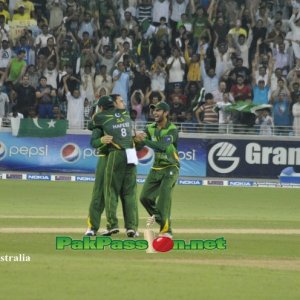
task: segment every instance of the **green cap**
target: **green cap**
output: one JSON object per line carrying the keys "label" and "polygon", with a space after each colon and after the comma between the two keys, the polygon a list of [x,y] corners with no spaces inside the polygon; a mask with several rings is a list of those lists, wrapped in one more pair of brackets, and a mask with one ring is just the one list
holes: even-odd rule
{"label": "green cap", "polygon": [[150,107],[151,109],[160,110],[166,111],[170,111],[170,109],[169,105],[165,102],[160,102],[156,104],[157,105],[151,104]]}
{"label": "green cap", "polygon": [[114,107],[113,100],[110,96],[103,96],[98,100],[97,104],[100,108],[101,105],[104,109],[108,109]]}

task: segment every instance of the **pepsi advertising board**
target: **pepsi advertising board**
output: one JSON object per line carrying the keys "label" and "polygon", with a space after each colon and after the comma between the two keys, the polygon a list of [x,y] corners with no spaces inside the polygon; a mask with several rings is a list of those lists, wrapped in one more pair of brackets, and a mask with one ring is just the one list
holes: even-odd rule
{"label": "pepsi advertising board", "polygon": [[[55,138],[21,138],[13,137],[10,132],[4,132],[0,134],[0,171],[18,171],[35,172],[68,173],[81,173],[90,174],[95,172],[95,168],[98,158],[95,154],[95,150],[89,146],[90,135],[67,135],[63,137]],[[179,154],[181,166],[180,175],[194,177],[205,177],[206,173],[206,143],[198,139],[181,139],[179,142]],[[154,153],[152,149],[146,147],[138,152],[139,163],[138,168],[138,175],[147,175],[152,165],[154,157]]]}
{"label": "pepsi advertising board", "polygon": [[217,139],[213,140],[208,140],[207,149],[207,177],[256,178],[270,178],[277,179],[283,170],[287,167],[293,167],[297,171],[300,167],[300,143],[295,141],[272,141],[250,140],[230,140]]}

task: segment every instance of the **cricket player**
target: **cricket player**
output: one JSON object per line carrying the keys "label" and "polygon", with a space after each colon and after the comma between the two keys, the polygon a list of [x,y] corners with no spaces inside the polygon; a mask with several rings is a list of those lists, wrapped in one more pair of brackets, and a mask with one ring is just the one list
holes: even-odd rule
{"label": "cricket player", "polygon": [[91,144],[93,147],[97,148],[98,156],[99,156],[96,168],[95,176],[95,180],[92,195],[92,197],[89,209],[89,214],[87,224],[88,222],[88,229],[84,235],[91,236],[95,236],[100,227],[101,216],[104,210],[104,192],[103,194],[104,175],[107,157],[107,151],[101,149],[98,145],[94,146],[99,143],[100,145],[100,139],[103,135],[102,129],[95,128],[92,133]]}
{"label": "cricket player", "polygon": [[[104,136],[103,130],[99,128],[94,128],[92,124],[89,128],[92,132],[90,143],[92,147],[97,149],[97,153],[99,157],[96,168],[95,177],[95,181],[93,189],[91,202],[89,208],[89,214],[87,222],[88,224],[88,228],[85,234],[87,236],[95,236],[100,227],[101,216],[104,210],[105,205],[104,196],[104,178],[107,159],[108,152],[107,145],[113,139],[109,136]],[[113,103],[106,103],[99,100],[97,104],[100,112],[110,109],[114,108]]]}
{"label": "cricket player", "polygon": [[134,237],[137,235],[138,217],[136,195],[136,166],[138,162],[136,151],[133,144],[132,127],[131,120],[128,112],[126,111],[124,101],[120,95],[111,96],[102,96],[99,101],[108,105],[110,102],[119,108],[111,108],[96,114],[93,119],[93,123],[94,127],[102,129],[105,135],[112,139],[107,143],[108,154],[105,171],[104,180],[104,192],[105,206],[107,221],[107,232],[102,235],[111,235],[119,232],[118,220],[116,214],[119,194],[122,201],[123,212],[126,231],[128,237]]}
{"label": "cricket player", "polygon": [[155,153],[155,159],[149,174],[146,179],[140,197],[140,201],[150,215],[151,216],[148,220],[148,224],[152,225],[156,221],[160,226],[160,235],[167,236],[172,238],[171,220],[170,220],[172,196],[172,192],[178,178],[180,165],[177,149],[178,134],[178,130],[176,126],[168,120],[170,108],[168,104],[164,102],[159,102],[158,104],[149,106],[153,109],[153,114],[155,122],[147,126],[144,134],[137,135],[135,140],[153,149]]}

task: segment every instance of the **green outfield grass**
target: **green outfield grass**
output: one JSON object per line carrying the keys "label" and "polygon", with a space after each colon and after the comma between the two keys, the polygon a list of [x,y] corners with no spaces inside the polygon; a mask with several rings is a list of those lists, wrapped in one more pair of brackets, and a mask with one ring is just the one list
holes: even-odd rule
{"label": "green outfield grass", "polygon": [[[122,251],[104,250],[94,251],[56,250],[55,245],[56,236],[66,235],[80,240],[86,227],[85,221],[93,184],[86,183],[4,181],[0,181],[0,256],[23,253],[31,257],[31,262],[14,263],[0,262],[1,285],[0,283],[0,299],[159,299],[210,299],[247,300],[300,299],[300,234],[271,234],[262,232],[247,234],[238,233],[240,229],[279,230],[300,229],[300,210],[299,189],[247,188],[176,186],[172,210],[173,228],[185,229],[187,233],[177,233],[174,238],[188,241],[192,239],[215,239],[223,236],[227,242],[227,250],[215,250],[173,251],[166,253],[147,254],[143,250]],[[20,233],[17,229],[28,228],[66,228],[66,233]],[[196,234],[188,233],[193,229],[235,229],[235,233],[206,233]],[[140,206],[140,226],[145,227],[146,212]],[[76,228],[80,231],[76,233],[67,233],[68,228]],[[3,233],[5,229],[16,228],[16,232]],[[126,239],[124,233],[120,233],[115,239]],[[119,211],[120,219],[123,214]]]}

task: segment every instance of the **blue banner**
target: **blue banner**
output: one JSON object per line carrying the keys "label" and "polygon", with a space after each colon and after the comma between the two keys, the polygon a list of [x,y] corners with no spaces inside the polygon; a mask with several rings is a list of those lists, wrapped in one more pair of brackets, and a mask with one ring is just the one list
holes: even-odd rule
{"label": "blue banner", "polygon": [[[179,138],[179,154],[181,167],[180,172],[180,177],[198,177],[237,178],[262,178],[277,179],[283,170],[287,167],[293,167],[296,172],[300,173],[300,141],[258,140],[219,139]],[[56,138],[21,138],[13,137],[10,132],[0,132],[0,171],[18,171],[50,173],[90,174],[94,173],[98,157],[95,155],[95,151],[89,146],[90,135],[68,135]],[[137,153],[139,160],[138,175],[147,175],[153,163],[154,153],[152,149],[146,147]],[[229,185],[251,185],[251,181],[247,182],[230,181]],[[86,181],[86,176],[78,176],[77,181]],[[28,175],[30,180],[41,179],[32,175]],[[210,181],[210,186],[219,182]],[[43,180],[50,180],[44,176]]]}
{"label": "blue banner", "polygon": [[300,143],[295,141],[287,141],[243,140],[232,140],[217,139],[213,140],[209,140],[207,146],[207,176],[212,177],[250,178],[270,178],[277,179],[281,173],[286,167],[291,166],[297,170],[300,166]]}
{"label": "blue banner", "polygon": [[[94,173],[98,157],[95,154],[95,150],[89,146],[90,135],[67,135],[63,137],[53,138],[20,138],[14,137],[8,132],[6,133],[0,133],[0,171],[8,171],[47,172],[52,173],[80,173],[89,174]],[[198,177],[206,175],[206,147],[204,141],[197,139],[181,139],[179,142],[179,154],[181,167],[180,172],[180,176]],[[152,149],[146,147],[138,152],[139,161],[138,172],[139,175],[147,175],[154,159],[154,153]],[[34,175],[28,179],[35,180]],[[80,176],[77,180],[81,180]]]}

